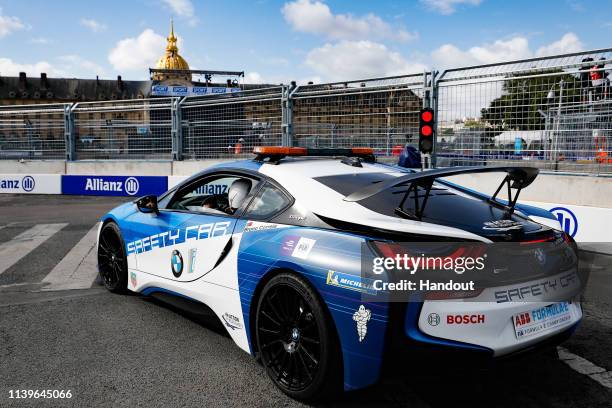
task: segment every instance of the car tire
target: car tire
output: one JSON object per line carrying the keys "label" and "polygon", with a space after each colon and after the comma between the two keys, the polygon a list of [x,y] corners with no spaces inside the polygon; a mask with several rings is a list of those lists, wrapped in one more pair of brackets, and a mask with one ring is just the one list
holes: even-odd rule
{"label": "car tire", "polygon": [[125,246],[118,226],[113,222],[109,222],[102,227],[98,241],[98,266],[99,274],[103,284],[110,292],[117,293],[127,293],[128,274],[127,269],[127,259],[125,251]]}
{"label": "car tire", "polygon": [[317,294],[305,279],[290,273],[282,273],[275,276],[266,284],[259,297],[256,312],[255,329],[259,356],[268,375],[277,387],[292,398],[309,402],[331,398],[339,392],[343,383],[341,351],[335,330],[327,310]]}

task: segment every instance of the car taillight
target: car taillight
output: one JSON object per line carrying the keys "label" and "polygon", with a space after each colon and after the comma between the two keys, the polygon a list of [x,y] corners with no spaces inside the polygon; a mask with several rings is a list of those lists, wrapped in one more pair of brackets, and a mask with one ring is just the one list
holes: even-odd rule
{"label": "car taillight", "polygon": [[427,300],[440,300],[463,299],[476,297],[483,292],[484,288],[467,291],[431,291],[426,293],[425,298]]}

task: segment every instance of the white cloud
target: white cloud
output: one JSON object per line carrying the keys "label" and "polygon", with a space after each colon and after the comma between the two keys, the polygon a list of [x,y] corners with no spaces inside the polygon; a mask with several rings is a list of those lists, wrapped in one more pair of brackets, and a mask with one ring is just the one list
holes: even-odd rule
{"label": "white cloud", "polygon": [[36,37],[30,39],[30,43],[35,44],[41,45],[45,45],[51,43],[51,40],[47,38],[43,37]]}
{"label": "white cloud", "polygon": [[472,47],[466,50],[462,50],[452,44],[446,44],[433,51],[431,55],[434,65],[438,68],[445,68],[484,64],[528,58],[539,56],[562,53],[575,52],[581,50],[583,45],[577,36],[572,33],[566,33],[561,39],[550,44],[540,47],[534,52],[530,47],[528,39],[519,35],[506,40],[498,40],[494,42]]}
{"label": "white cloud", "polygon": [[464,5],[478,6],[483,0],[420,0],[424,5],[433,10],[442,14],[447,15],[453,14],[456,10],[457,6]]}
{"label": "white cloud", "polygon": [[408,61],[398,53],[390,50],[383,44],[363,40],[365,41],[345,41],[335,44],[328,44],[310,51],[307,55],[305,64],[326,80],[333,80],[356,79],[377,76],[408,74],[422,72],[426,65],[418,63],[412,63]]}
{"label": "white cloud", "polygon": [[536,52],[536,56],[545,56],[557,54],[571,53],[581,51],[583,48],[583,44],[575,34],[571,32],[564,34],[561,39],[546,46],[540,47]]}
{"label": "white cloud", "polygon": [[57,60],[61,63],[62,71],[67,72],[68,77],[92,78],[97,75],[102,76],[106,75],[104,68],[97,64],[89,60],[83,58],[77,55],[65,55],[57,58]]}
{"label": "white cloud", "polygon": [[193,3],[189,0],[162,0],[162,3],[166,5],[170,10],[178,16],[187,19],[190,25],[196,25],[198,21],[197,17],[195,15],[195,9]]}
{"label": "white cloud", "polygon": [[2,14],[2,10],[0,7],[0,39],[16,31],[26,29],[26,25],[17,17],[11,16],[7,16]]}
{"label": "white cloud", "polygon": [[245,83],[250,84],[260,84],[265,82],[262,76],[257,72],[252,71],[254,72],[249,72],[245,74],[244,81]]}
{"label": "white cloud", "polygon": [[25,72],[28,76],[37,77],[43,72],[47,73],[50,76],[64,76],[64,71],[56,69],[53,65],[46,61],[41,61],[34,63],[19,63],[9,58],[0,58],[0,71],[3,76],[18,76],[20,72]]}
{"label": "white cloud", "polygon": [[356,17],[350,14],[333,14],[328,5],[318,0],[296,0],[292,2],[285,3],[281,11],[285,19],[295,31],[321,35],[334,39],[345,39],[349,40],[387,38],[402,41],[410,40],[418,37],[417,33],[411,33],[403,29],[395,29],[388,23],[376,15],[371,13],[361,17]]}
{"label": "white cloud", "polygon": [[97,21],[93,19],[82,18],[80,21],[80,25],[85,27],[96,33],[99,32],[105,31],[108,27],[106,25]]}
{"label": "white cloud", "polygon": [[156,33],[151,29],[145,29],[138,37],[132,38],[127,38],[120,40],[110,52],[108,56],[108,60],[117,71],[138,71],[144,73],[149,67],[153,67],[157,60],[164,52],[166,41],[164,37]]}

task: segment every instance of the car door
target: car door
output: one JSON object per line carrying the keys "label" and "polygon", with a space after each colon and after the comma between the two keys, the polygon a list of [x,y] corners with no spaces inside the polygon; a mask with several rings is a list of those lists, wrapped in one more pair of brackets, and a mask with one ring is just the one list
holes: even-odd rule
{"label": "car door", "polygon": [[231,244],[232,234],[241,208],[229,208],[228,194],[233,183],[239,180],[250,186],[250,194],[256,187],[259,180],[244,175],[219,172],[200,177],[179,188],[168,200],[161,200],[159,215],[142,214],[153,218],[146,228],[140,243],[135,243],[137,267],[142,272],[178,281],[191,281],[206,275],[222,260]]}

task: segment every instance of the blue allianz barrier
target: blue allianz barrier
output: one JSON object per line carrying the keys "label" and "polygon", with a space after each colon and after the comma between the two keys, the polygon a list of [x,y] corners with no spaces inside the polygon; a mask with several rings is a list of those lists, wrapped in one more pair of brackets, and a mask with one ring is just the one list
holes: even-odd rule
{"label": "blue allianz barrier", "polygon": [[101,176],[69,175],[62,175],[61,186],[62,190],[62,194],[71,195],[115,196],[140,196],[152,194],[159,195],[168,189],[168,176]]}

